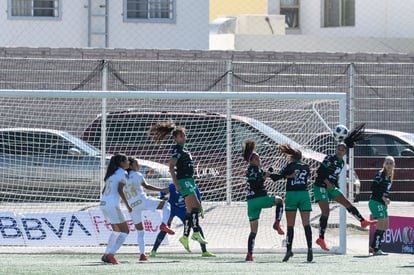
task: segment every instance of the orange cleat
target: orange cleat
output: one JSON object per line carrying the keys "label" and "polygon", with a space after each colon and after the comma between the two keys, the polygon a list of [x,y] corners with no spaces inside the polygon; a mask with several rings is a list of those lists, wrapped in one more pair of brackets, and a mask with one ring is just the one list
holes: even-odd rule
{"label": "orange cleat", "polygon": [[283,235],[285,234],[283,230],[280,225],[280,221],[276,220],[275,221],[273,225],[273,229],[277,231],[279,235]]}
{"label": "orange cleat", "polygon": [[359,223],[361,223],[361,227],[364,228],[369,226],[374,225],[377,223],[377,220],[364,220]]}
{"label": "orange cleat", "polygon": [[246,256],[245,262],[246,261],[248,261],[253,262],[254,261],[254,257],[253,256],[249,251]]}
{"label": "orange cleat", "polygon": [[144,254],[141,254],[139,260],[140,261],[148,261],[148,257]]}
{"label": "orange cleat", "polygon": [[117,264],[119,264],[118,260],[116,258],[113,254],[106,254],[102,256],[102,261],[106,263]]}
{"label": "orange cleat", "polygon": [[320,238],[319,237],[316,241],[316,245],[317,243],[323,250],[328,251],[330,250],[327,246],[324,239]]}
{"label": "orange cleat", "polygon": [[165,232],[171,235],[174,235],[175,233],[169,226],[164,223],[163,222],[160,226],[160,230]]}

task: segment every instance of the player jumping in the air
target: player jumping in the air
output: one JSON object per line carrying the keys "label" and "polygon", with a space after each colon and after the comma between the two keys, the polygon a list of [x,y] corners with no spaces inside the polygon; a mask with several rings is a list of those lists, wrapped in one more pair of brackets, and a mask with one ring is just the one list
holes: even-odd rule
{"label": "player jumping in the air", "polygon": [[349,200],[346,199],[340,190],[338,184],[339,175],[346,164],[343,159],[346,153],[346,149],[354,147],[356,142],[364,138],[364,124],[360,125],[347,136],[344,141],[337,145],[335,155],[330,155],[326,156],[317,171],[317,177],[314,184],[314,193],[315,201],[318,202],[321,211],[319,237],[316,242],[323,250],[330,251],[325,241],[325,234],[328,223],[329,211],[330,213],[329,204],[329,200],[333,200],[343,205],[347,210],[351,214],[360,221],[361,227],[366,227],[375,224],[377,220],[365,220],[356,207],[351,204]]}

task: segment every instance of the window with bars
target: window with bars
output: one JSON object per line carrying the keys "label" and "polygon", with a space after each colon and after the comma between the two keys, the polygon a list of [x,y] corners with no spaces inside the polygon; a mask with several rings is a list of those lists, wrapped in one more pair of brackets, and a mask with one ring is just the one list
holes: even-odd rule
{"label": "window with bars", "polygon": [[9,0],[9,8],[10,16],[13,17],[59,17],[59,0]]}
{"label": "window with bars", "polygon": [[298,0],[280,0],[280,13],[281,15],[285,15],[285,20],[286,28],[292,29],[297,28],[299,28],[299,19],[300,1]]}
{"label": "window with bars", "polygon": [[126,14],[126,20],[134,20],[157,21],[173,21],[174,19],[175,0],[126,0],[126,6],[125,4],[126,12],[123,14]]}
{"label": "window with bars", "polygon": [[323,19],[322,26],[325,27],[338,27],[351,26],[355,26],[355,0],[323,0],[323,16],[322,21]]}

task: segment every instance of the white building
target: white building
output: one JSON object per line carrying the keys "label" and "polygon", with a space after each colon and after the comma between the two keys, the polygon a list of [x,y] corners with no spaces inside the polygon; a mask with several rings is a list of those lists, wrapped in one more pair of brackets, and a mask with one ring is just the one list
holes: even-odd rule
{"label": "white building", "polygon": [[124,48],[191,49],[209,49],[209,0],[160,0],[156,1],[136,0],[0,0],[0,47],[69,47],[73,48],[94,47]]}
{"label": "white building", "polygon": [[[272,0],[268,0],[268,14],[263,17],[280,14],[285,15],[285,34],[274,32],[266,34],[249,34],[239,33],[237,26],[232,33],[230,32],[218,34],[213,32],[210,36],[210,49],[234,50],[263,50],[286,51],[319,52],[414,52],[414,2],[409,0]],[[240,18],[234,18],[236,27]]]}

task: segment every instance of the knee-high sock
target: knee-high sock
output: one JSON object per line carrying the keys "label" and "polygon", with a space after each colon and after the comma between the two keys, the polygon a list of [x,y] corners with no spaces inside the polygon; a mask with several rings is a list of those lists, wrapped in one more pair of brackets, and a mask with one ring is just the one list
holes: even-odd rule
{"label": "knee-high sock", "polygon": [[169,202],[165,201],[164,204],[164,205],[162,209],[162,221],[165,225],[166,224],[168,223],[168,220],[170,216],[171,210],[171,206]]}
{"label": "knee-high sock", "polygon": [[144,234],[144,231],[142,230],[137,230],[137,242],[139,249],[140,254],[144,254],[145,252]]}
{"label": "knee-high sock", "polygon": [[185,219],[184,222],[184,231],[183,235],[188,237],[189,236],[192,225],[192,220],[191,213],[186,213]]}
{"label": "knee-high sock", "polygon": [[105,254],[110,254],[110,250],[111,251],[113,246],[115,245],[116,241],[117,240],[120,233],[121,232],[113,231],[112,231],[109,237],[107,245],[105,250]]}
{"label": "knee-high sock", "polygon": [[385,231],[377,229],[374,234],[374,238],[371,244],[371,247],[374,248],[374,251],[378,251],[380,249],[381,245],[381,240]]}
{"label": "knee-high sock", "polygon": [[310,248],[312,248],[312,235],[311,226],[309,225],[305,225],[304,227],[305,235],[307,243],[307,247]]}
{"label": "knee-high sock", "polygon": [[348,209],[347,207],[347,211],[353,215],[357,220],[358,218],[358,221],[363,221],[364,219],[360,213],[355,207],[351,205]]}
{"label": "knee-high sock", "polygon": [[167,233],[163,231],[160,231],[157,236],[156,239],[156,240],[153,246],[152,250],[158,251],[157,250],[158,248],[160,244],[161,244]]}
{"label": "knee-high sock", "polygon": [[319,222],[320,222],[319,237],[322,239],[324,239],[324,237],[327,226],[328,217],[326,216],[321,216]]}
{"label": "knee-high sock", "polygon": [[[206,246],[205,244],[201,244],[200,242],[200,245],[202,252],[206,252],[207,251]],[[204,235],[201,227],[199,225],[199,231],[202,237],[204,238]]]}
{"label": "knee-high sock", "polygon": [[108,253],[111,254],[115,254],[122,245],[123,244],[125,240],[128,235],[128,233],[120,232],[118,237],[110,252]]}
{"label": "knee-high sock", "polygon": [[199,232],[199,219],[200,209],[198,208],[193,208],[191,212],[192,223],[192,227],[194,232]]}
{"label": "knee-high sock", "polygon": [[257,233],[250,232],[248,240],[248,252],[252,254],[253,254],[254,247],[255,243],[255,238]]}
{"label": "knee-high sock", "polygon": [[286,242],[287,251],[291,251],[292,247],[293,240],[294,236],[294,227],[292,226],[288,226],[287,229],[287,244]]}
{"label": "knee-high sock", "polygon": [[276,220],[280,221],[283,215],[283,203],[280,203],[276,205],[276,209],[275,218]]}

